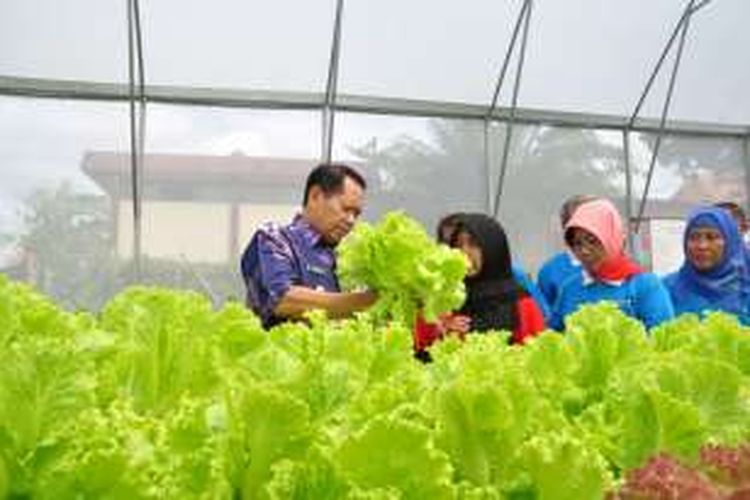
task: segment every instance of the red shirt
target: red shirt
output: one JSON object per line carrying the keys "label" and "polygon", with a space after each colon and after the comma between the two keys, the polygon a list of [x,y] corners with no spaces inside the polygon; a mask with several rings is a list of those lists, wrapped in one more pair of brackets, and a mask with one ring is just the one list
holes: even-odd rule
{"label": "red shirt", "polygon": [[[541,310],[531,296],[524,296],[517,301],[518,323],[511,336],[511,343],[518,343],[523,344],[530,338],[543,331],[546,327]],[[444,336],[444,332],[439,323],[428,323],[420,315],[417,319],[414,330],[414,346],[416,351],[422,351]]]}

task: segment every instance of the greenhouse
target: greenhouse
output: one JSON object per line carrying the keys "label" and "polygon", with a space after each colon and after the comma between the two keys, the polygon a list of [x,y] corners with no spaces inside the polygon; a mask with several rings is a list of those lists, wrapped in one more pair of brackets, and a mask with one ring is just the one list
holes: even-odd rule
{"label": "greenhouse", "polygon": [[508,229],[518,258],[530,272],[559,247],[556,212],[563,199],[573,193],[605,194],[616,200],[640,234],[669,238],[672,222],[697,201],[727,199],[746,205],[750,106],[743,105],[750,74],[742,48],[750,46],[750,36],[743,26],[749,8],[743,0],[618,2],[485,1],[465,5],[454,2],[271,2],[145,2],[141,5],[76,0],[59,3],[9,0],[2,4],[0,74],[2,186],[0,209],[3,263],[72,305],[93,306],[133,279],[211,290],[217,297],[236,295],[236,259],[260,220],[289,218],[297,209],[306,170],[323,159],[352,162],[363,169],[371,183],[365,219],[375,220],[386,211],[401,207],[432,229],[439,216],[455,209],[495,212]]}
{"label": "greenhouse", "polygon": [[[750,485],[750,334],[731,315],[683,316],[654,331],[606,304],[574,314],[563,335],[544,335],[519,350],[500,335],[441,342],[427,368],[411,358],[415,317],[432,319],[461,306],[465,268],[433,241],[438,222],[449,213],[483,213],[503,224],[515,264],[533,281],[545,261],[566,248],[558,210],[576,193],[611,199],[624,220],[627,251],[642,269],[661,277],[682,265],[686,217],[696,205],[732,202],[750,211],[750,3],[746,0],[370,0],[121,0],[2,0],[0,7],[0,498],[601,498],[653,498],[625,483],[657,484],[632,472],[646,464],[676,476],[695,498],[747,498]],[[253,235],[265,221],[287,224],[300,211],[306,176],[317,164],[351,165],[368,183],[362,220],[370,227],[340,252],[342,281],[381,293],[375,312],[338,322],[318,315],[268,331],[248,309],[240,261]],[[390,272],[373,249],[411,241],[396,250],[391,284],[374,288],[365,271]],[[424,265],[440,269],[417,285]],[[431,285],[432,293],[395,288]],[[739,472],[720,469],[729,462],[744,464]]]}

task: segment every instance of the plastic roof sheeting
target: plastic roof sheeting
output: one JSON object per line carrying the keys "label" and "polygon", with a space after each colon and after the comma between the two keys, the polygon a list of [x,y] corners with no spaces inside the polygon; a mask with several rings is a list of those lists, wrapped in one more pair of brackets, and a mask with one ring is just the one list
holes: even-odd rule
{"label": "plastic roof sheeting", "polygon": [[[209,3],[197,0],[140,1],[146,83],[171,86],[293,91],[321,93],[325,90],[336,4],[335,0],[219,0]],[[338,93],[489,105],[522,0],[457,2],[345,0]],[[627,116],[631,113],[658,58],[688,0],[534,0],[528,47],[518,105],[527,108]],[[0,5],[0,76],[124,83],[127,79],[127,3],[96,0],[67,0],[61,3],[36,0],[4,0]],[[750,106],[744,105],[750,83],[750,69],[745,53],[750,44],[750,3],[746,0],[711,0],[692,17],[669,119],[743,125],[750,124]],[[658,117],[663,101],[672,60],[670,56],[640,116]],[[508,106],[515,62],[506,78],[500,106]]]}
{"label": "plastic roof sheeting", "polygon": [[199,0],[159,0],[155,1],[142,1],[143,36],[147,79],[154,84],[182,85],[203,87],[246,88],[267,90],[320,91],[325,87],[336,4],[330,0],[279,0],[269,1],[217,0],[210,2]]}
{"label": "plastic roof sheeting", "polygon": [[407,2],[396,0],[381,0],[376,2],[357,0],[345,2],[339,89],[342,94],[374,95],[388,97],[489,104],[517,15],[523,2],[519,0],[502,1],[476,0],[470,3],[426,0],[414,0]]}
{"label": "plastic roof sheeting", "polygon": [[0,5],[0,75],[39,78],[88,80],[111,82],[127,82],[127,3],[97,0],[69,0],[59,1],[37,0],[1,0]]}

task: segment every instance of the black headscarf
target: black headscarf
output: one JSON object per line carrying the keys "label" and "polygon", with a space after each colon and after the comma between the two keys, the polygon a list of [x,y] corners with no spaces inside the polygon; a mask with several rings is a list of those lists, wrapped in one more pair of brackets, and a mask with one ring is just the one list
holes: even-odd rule
{"label": "black headscarf", "polygon": [[450,246],[456,234],[456,229],[457,229],[461,219],[465,214],[461,212],[456,212],[447,215],[439,220],[436,230],[436,236],[439,243],[442,243]]}
{"label": "black headscarf", "polygon": [[451,242],[452,246],[456,245],[459,234],[466,233],[481,250],[482,256],[482,266],[477,275],[465,278],[467,298],[459,312],[472,318],[472,330],[480,332],[490,330],[505,330],[514,331],[518,322],[517,301],[525,293],[513,277],[511,257],[507,237],[503,228],[495,219],[484,214],[472,213],[458,215],[458,223]]}

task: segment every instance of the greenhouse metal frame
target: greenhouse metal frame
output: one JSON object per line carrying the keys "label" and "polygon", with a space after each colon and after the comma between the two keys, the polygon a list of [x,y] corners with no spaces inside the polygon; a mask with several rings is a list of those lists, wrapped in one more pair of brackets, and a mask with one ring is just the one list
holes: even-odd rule
{"label": "greenhouse metal frame", "polygon": [[[639,98],[630,115],[620,115],[525,108],[519,104],[519,95],[524,87],[524,71],[529,37],[534,37],[534,17],[539,6],[532,0],[522,0],[512,22],[513,32],[502,58],[502,68],[494,84],[494,93],[486,104],[349,94],[340,92],[338,83],[347,5],[344,0],[336,0],[325,87],[319,92],[217,88],[198,86],[151,84],[145,69],[148,55],[148,41],[144,39],[141,27],[143,14],[139,0],[127,0],[127,47],[128,83],[115,83],[17,76],[0,76],[0,96],[128,103],[129,117],[130,188],[132,192],[132,253],[135,279],[140,282],[143,247],[142,180],[148,133],[149,106],[153,104],[200,106],[247,109],[319,112],[321,117],[320,140],[320,161],[335,160],[334,147],[337,117],[342,113],[429,118],[470,122],[483,131],[482,149],[486,179],[486,191],[482,200],[474,200],[477,205],[501,218],[505,215],[501,205],[511,170],[524,166],[508,164],[514,128],[524,126],[603,131],[619,134],[624,172],[624,211],[631,225],[631,245],[646,211],[653,177],[663,137],[728,140],[741,145],[745,197],[740,202],[747,207],[750,190],[750,126],[743,124],[726,124],[670,119],[670,106],[675,85],[679,80],[683,50],[693,27],[706,10],[721,8],[722,0],[684,1],[669,37],[661,47],[652,47],[658,58],[649,75],[642,75],[645,81]],[[631,136],[638,133],[654,137],[642,192],[639,196],[633,186]],[[659,117],[641,117],[644,100],[654,93],[654,80],[668,74],[669,82],[665,95],[658,97],[661,103]],[[491,152],[491,128],[504,128],[503,146],[499,151]],[[501,90],[509,88],[512,96],[501,101]],[[499,161],[499,174],[494,176],[490,165]],[[194,278],[200,280],[200,272]]]}

